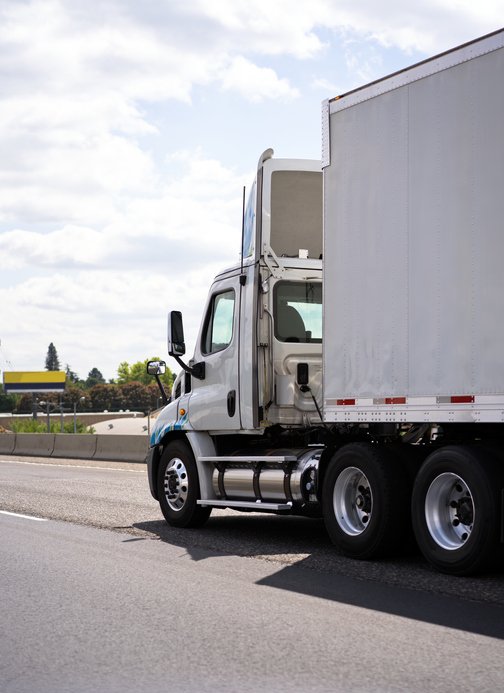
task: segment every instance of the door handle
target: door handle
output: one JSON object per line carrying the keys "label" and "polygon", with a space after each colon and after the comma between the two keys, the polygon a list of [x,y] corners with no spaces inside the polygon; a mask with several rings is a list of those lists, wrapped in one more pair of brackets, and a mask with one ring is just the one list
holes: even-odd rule
{"label": "door handle", "polygon": [[227,399],[227,408],[228,414],[231,418],[235,415],[236,407],[236,391],[234,390],[230,390],[232,391],[228,392]]}

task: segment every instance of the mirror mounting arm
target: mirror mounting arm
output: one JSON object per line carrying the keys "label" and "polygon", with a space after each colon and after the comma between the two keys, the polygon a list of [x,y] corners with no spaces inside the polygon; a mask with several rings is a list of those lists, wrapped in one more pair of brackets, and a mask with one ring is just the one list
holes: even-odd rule
{"label": "mirror mounting arm", "polygon": [[155,374],[155,378],[160,391],[163,404],[164,405],[166,405],[170,403],[171,399],[166,393],[163,383],[162,383],[158,374]]}
{"label": "mirror mounting arm", "polygon": [[189,366],[183,362],[181,358],[177,355],[172,353],[170,354],[183,369],[186,372],[190,374],[194,377],[200,380],[205,380],[205,362],[201,362],[197,363],[192,366]]}

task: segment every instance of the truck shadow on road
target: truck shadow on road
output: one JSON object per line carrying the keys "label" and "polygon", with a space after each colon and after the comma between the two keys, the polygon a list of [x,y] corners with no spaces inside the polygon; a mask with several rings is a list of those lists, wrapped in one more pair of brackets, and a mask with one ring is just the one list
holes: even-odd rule
{"label": "truck shadow on road", "polygon": [[267,515],[223,514],[215,513],[202,529],[179,529],[168,526],[164,521],[135,522],[134,527],[172,545],[184,548],[192,559],[198,561],[222,555],[232,555],[267,560],[277,565],[279,569],[257,583],[266,587],[285,590],[461,630],[504,639],[504,576],[502,572],[475,577],[458,578],[437,573],[428,566],[413,548],[406,555],[379,561],[356,561],[339,555],[329,540],[321,520],[293,517],[280,517]]}

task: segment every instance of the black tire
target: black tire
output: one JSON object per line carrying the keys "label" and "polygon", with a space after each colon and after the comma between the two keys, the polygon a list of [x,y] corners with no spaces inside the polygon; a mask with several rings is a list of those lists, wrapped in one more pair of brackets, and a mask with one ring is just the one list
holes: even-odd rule
{"label": "black tire", "polygon": [[502,487],[502,474],[496,461],[491,455],[479,448],[467,446],[447,446],[432,453],[424,462],[415,480],[412,498],[412,524],[418,547],[426,559],[440,571],[454,575],[470,575],[485,570],[501,559],[502,547],[500,540],[500,511]]}
{"label": "black tire", "polygon": [[383,557],[401,549],[410,533],[410,484],[404,469],[389,450],[364,443],[351,443],[340,449],[329,463],[323,483],[322,502],[325,525],[331,539],[341,552],[352,558],[365,559]]}
{"label": "black tire", "polygon": [[207,521],[212,508],[197,505],[197,501],[200,497],[200,489],[197,469],[193,453],[187,444],[181,440],[176,440],[169,443],[165,448],[160,461],[158,472],[158,493],[161,510],[168,524],[177,527],[200,527]]}

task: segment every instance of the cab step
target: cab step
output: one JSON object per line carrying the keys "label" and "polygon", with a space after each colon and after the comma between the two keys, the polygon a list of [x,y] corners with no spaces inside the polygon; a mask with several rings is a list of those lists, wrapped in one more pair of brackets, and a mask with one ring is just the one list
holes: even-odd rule
{"label": "cab step", "polygon": [[257,463],[278,464],[297,462],[297,457],[294,455],[262,455],[260,456],[203,456],[198,458],[199,462],[219,464],[220,463],[229,463],[244,464],[248,463],[252,465]]}
{"label": "cab step", "polygon": [[197,500],[198,505],[210,507],[233,508],[252,510],[259,512],[264,511],[288,511],[292,510],[292,502],[282,503],[270,503],[259,501],[251,501],[223,500],[215,500]]}

